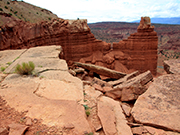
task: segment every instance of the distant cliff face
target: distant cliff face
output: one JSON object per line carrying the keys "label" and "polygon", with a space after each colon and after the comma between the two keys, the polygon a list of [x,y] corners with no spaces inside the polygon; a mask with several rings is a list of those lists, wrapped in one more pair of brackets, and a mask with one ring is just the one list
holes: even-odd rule
{"label": "distant cliff face", "polygon": [[147,17],[143,18],[142,16],[141,21],[136,33],[132,34],[128,39],[121,41],[117,43],[110,44],[102,41],[95,38],[87,24],[87,20],[73,20],[55,19],[50,22],[43,22],[35,24],[32,24],[17,20],[8,23],[1,28],[0,39],[0,50],[11,49],[17,49],[28,48],[36,46],[55,45],[61,45],[63,49],[63,54],[60,56],[66,60],[79,61],[86,63],[92,63],[96,65],[104,66],[115,70],[128,73],[130,69],[139,70],[143,72],[150,69],[153,74],[156,74],[157,60],[157,52],[158,38],[153,26],[151,26],[150,20],[151,19]]}

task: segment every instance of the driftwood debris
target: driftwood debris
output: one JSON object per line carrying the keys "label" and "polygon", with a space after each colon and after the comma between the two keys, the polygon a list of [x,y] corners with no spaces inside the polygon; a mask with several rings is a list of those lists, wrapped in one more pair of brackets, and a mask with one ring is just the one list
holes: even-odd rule
{"label": "driftwood debris", "polygon": [[88,70],[89,70],[98,74],[101,75],[112,78],[117,79],[121,78],[127,75],[124,73],[123,73],[109,69],[104,67],[91,64],[80,63],[78,62],[74,62],[75,65],[76,63],[76,65]]}

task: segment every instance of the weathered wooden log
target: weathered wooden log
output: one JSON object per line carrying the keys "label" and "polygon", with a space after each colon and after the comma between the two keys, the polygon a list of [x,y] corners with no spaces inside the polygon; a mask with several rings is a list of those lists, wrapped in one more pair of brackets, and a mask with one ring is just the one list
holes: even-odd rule
{"label": "weathered wooden log", "polygon": [[80,63],[78,62],[74,62],[75,65],[76,63],[76,65],[88,70],[89,70],[98,74],[101,75],[112,78],[117,79],[121,78],[127,75],[124,73],[119,72],[114,70],[109,69],[104,67],[91,64]]}

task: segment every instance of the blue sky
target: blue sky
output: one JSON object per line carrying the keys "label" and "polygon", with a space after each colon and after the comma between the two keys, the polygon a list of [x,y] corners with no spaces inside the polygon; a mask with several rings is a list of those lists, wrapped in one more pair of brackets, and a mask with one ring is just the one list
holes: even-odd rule
{"label": "blue sky", "polygon": [[136,20],[140,20],[141,16],[158,17],[180,17],[180,0],[147,0],[149,1],[141,0],[46,0],[48,1],[42,0],[24,0],[24,1],[37,6],[48,9],[57,15],[61,18],[68,19],[78,19],[76,18],[84,19],[88,19],[88,23],[98,22],[105,21],[125,21],[130,22]]}

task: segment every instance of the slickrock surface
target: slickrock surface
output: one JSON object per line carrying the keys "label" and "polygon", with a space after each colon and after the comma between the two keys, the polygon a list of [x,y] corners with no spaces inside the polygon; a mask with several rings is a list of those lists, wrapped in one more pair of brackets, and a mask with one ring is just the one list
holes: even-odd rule
{"label": "slickrock surface", "polygon": [[169,74],[180,74],[180,59],[170,59],[172,60],[168,60],[164,61],[164,67],[165,71]]}
{"label": "slickrock surface", "polygon": [[[32,77],[22,76],[15,74],[10,74],[2,81],[0,89],[0,95],[6,100],[8,105],[13,108],[20,112],[27,112],[25,115],[34,119],[42,119],[42,123],[49,126],[68,127],[69,124],[73,125],[72,134],[83,134],[86,132],[90,132],[91,130],[87,121],[84,108],[79,102],[83,102],[84,101],[82,80],[74,77],[69,74],[67,65],[65,60],[60,60],[58,57],[59,50],[56,50],[61,46],[50,46],[48,47],[38,47],[29,49],[24,51],[23,54],[19,55],[20,57],[13,62],[5,71],[9,73],[9,71],[13,72],[16,65],[23,62],[34,61],[36,68],[34,69],[40,72],[40,77]],[[13,56],[10,61],[15,58]]]}
{"label": "slickrock surface", "polygon": [[158,127],[158,126],[169,130],[180,132],[180,123],[179,125],[180,117],[180,76],[175,74],[173,75],[164,75],[157,78],[150,86],[146,92],[139,97],[134,106],[132,110],[132,114],[135,120],[136,121],[141,123]]}

